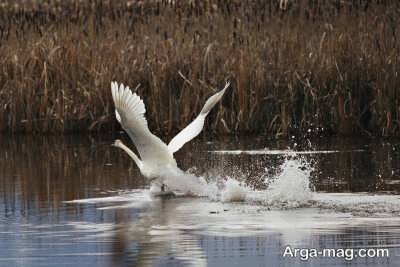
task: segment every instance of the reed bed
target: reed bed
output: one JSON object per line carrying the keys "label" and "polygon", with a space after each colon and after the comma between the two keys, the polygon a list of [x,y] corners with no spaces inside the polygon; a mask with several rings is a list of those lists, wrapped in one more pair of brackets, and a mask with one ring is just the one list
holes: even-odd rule
{"label": "reed bed", "polygon": [[211,113],[207,122],[207,132],[221,134],[266,134],[277,138],[305,133],[322,134],[400,136],[399,76],[400,64],[400,3],[396,1],[312,1],[300,0],[278,1],[244,0],[144,1],[78,0],[8,1],[0,3],[0,132],[53,133],[118,130],[110,92],[110,82],[116,80],[136,88],[146,103],[149,125],[153,132],[166,136],[174,135],[196,116],[207,97],[229,80],[231,85],[219,108]]}

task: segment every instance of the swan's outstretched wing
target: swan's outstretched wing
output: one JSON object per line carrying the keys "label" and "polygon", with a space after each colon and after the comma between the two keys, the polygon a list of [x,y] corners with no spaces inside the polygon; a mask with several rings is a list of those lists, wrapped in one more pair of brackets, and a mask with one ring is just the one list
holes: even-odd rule
{"label": "swan's outstretched wing", "polygon": [[169,161],[173,160],[172,153],[169,152],[167,145],[156,136],[150,132],[147,123],[147,121],[144,115],[146,110],[143,101],[136,93],[132,93],[130,89],[122,84],[118,85],[116,82],[112,82],[111,87],[112,95],[116,110],[115,111],[116,117],[122,127],[128,134],[134,143],[143,162],[148,159],[162,161]]}
{"label": "swan's outstretched wing", "polygon": [[201,132],[204,125],[205,118],[211,110],[220,100],[228,87],[229,87],[230,83],[226,83],[225,87],[220,91],[212,96],[207,100],[200,113],[194,120],[173,138],[168,145],[168,148],[171,153],[178,151],[183,145],[191,140],[197,136]]}

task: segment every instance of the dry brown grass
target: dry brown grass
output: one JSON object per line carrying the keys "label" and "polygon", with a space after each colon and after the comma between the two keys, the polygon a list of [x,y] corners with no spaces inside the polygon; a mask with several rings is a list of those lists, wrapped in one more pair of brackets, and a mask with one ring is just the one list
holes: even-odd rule
{"label": "dry brown grass", "polygon": [[152,130],[163,135],[173,135],[196,116],[207,96],[227,80],[231,81],[232,87],[224,99],[220,108],[212,113],[208,122],[208,132],[245,134],[250,133],[263,133],[279,136],[300,133],[312,128],[315,133],[365,134],[398,136],[400,132],[399,78],[400,62],[399,26],[400,22],[400,5],[398,1],[287,1],[283,9],[279,1],[232,0],[176,1],[172,4],[167,1],[77,1],[27,1],[23,6],[9,0],[0,5],[0,126],[0,130],[7,132],[44,132],[103,131],[116,129],[110,90],[110,81],[116,80],[134,87],[140,82],[139,94],[143,96],[147,107],[147,116]]}

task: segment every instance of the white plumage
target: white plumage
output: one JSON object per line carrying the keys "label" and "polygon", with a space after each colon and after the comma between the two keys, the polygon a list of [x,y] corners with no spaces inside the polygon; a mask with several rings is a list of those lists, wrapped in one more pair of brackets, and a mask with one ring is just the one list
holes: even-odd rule
{"label": "white plumage", "polygon": [[179,150],[183,145],[199,135],[203,128],[205,119],[208,114],[211,110],[220,100],[224,94],[230,83],[227,83],[223,89],[219,92],[210,97],[206,102],[199,115],[187,126],[172,139],[168,145],[168,149],[173,153]]}
{"label": "white plumage", "polygon": [[193,122],[192,122],[172,139],[168,146],[150,131],[145,116],[146,109],[142,99],[136,94],[122,84],[118,85],[116,82],[112,82],[111,87],[112,95],[115,106],[115,114],[122,127],[128,134],[137,148],[140,158],[119,140],[116,140],[115,145],[125,151],[135,162],[144,176],[150,180],[156,179],[160,185],[166,183],[168,187],[167,179],[172,176],[181,177],[183,172],[178,168],[175,160],[173,154],[181,148],[186,143],[193,139],[201,132],[204,125],[205,118],[214,106],[219,102],[229,85],[229,83],[219,92],[210,97],[206,102],[200,113]]}

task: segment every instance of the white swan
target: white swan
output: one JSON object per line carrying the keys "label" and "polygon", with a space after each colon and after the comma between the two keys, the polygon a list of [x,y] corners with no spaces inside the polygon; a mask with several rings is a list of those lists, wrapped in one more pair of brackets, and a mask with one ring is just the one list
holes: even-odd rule
{"label": "white swan", "polygon": [[173,155],[177,151],[186,143],[193,139],[201,132],[204,125],[205,118],[214,106],[219,102],[229,85],[229,83],[220,91],[212,96],[207,100],[200,113],[195,119],[172,139],[168,145],[167,145],[149,130],[145,116],[145,106],[142,99],[136,93],[132,93],[130,89],[122,84],[118,85],[116,82],[112,82],[111,87],[112,95],[116,110],[115,111],[116,117],[122,127],[128,134],[137,148],[140,158],[131,150],[119,140],[115,141],[114,145],[124,150],[135,162],[143,176],[157,185],[163,192],[166,184],[169,189],[175,189],[193,192],[191,188],[196,182],[197,177],[193,176],[187,175],[178,167]]}

